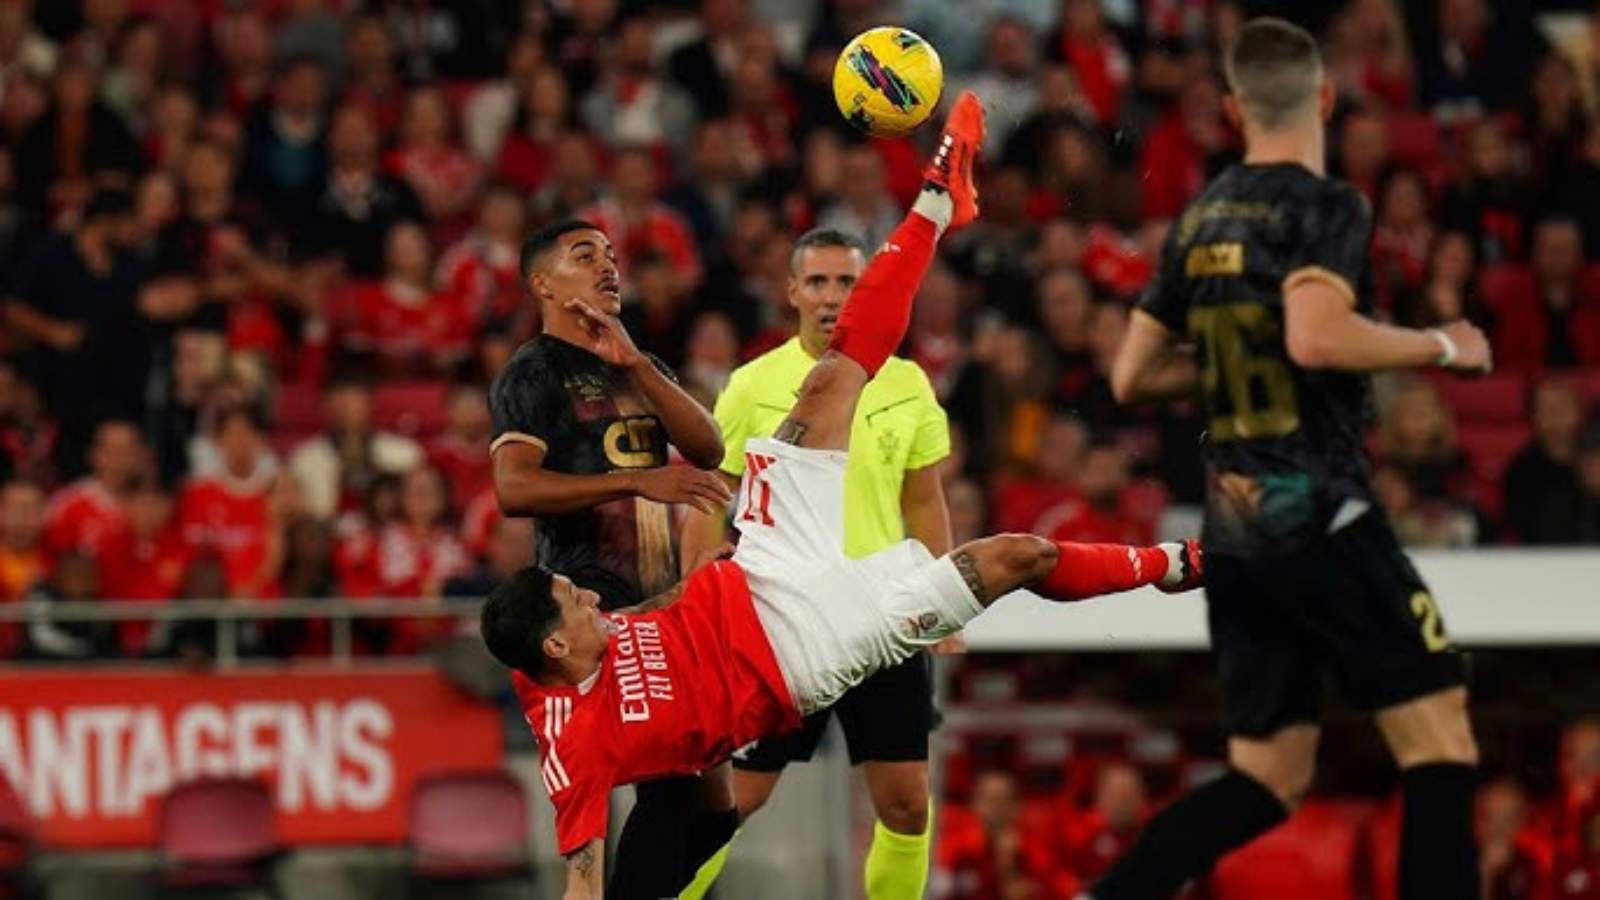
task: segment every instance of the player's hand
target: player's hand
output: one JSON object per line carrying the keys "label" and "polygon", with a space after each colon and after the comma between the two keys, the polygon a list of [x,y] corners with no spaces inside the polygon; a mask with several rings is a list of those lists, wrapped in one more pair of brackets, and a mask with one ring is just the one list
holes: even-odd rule
{"label": "player's hand", "polygon": [[1456,348],[1456,356],[1445,367],[1455,371],[1474,373],[1486,373],[1492,370],[1493,365],[1491,348],[1485,334],[1476,326],[1464,320],[1459,320],[1439,327],[1438,331],[1450,340]]}
{"label": "player's hand", "polygon": [[731,557],[735,549],[732,543],[723,542],[719,545],[703,550],[690,559],[688,567],[684,570],[686,574],[713,562]]}
{"label": "player's hand", "polygon": [[685,503],[708,515],[721,515],[732,500],[732,492],[718,473],[685,466],[668,466],[633,471],[635,493],[648,499],[666,503]]}
{"label": "player's hand", "polygon": [[574,298],[563,304],[566,310],[576,315],[589,341],[588,349],[607,363],[621,367],[633,367],[645,359],[628,334],[618,317],[604,313],[585,301]]}

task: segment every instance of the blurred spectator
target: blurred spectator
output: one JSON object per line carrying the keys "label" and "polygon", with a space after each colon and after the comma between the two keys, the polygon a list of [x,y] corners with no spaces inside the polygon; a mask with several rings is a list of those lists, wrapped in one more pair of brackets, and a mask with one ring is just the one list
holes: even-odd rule
{"label": "blurred spectator", "polygon": [[[1062,876],[1039,834],[1022,826],[1022,805],[1015,776],[1004,770],[990,769],[975,776],[969,810],[952,810],[941,819],[933,879],[933,895],[946,900],[982,900],[1074,895],[1077,883],[1067,875],[1068,884],[1057,883]],[[1062,894],[1060,887],[1070,888]]]}
{"label": "blurred spectator", "polygon": [[144,311],[156,297],[144,290],[144,268],[129,248],[133,234],[131,197],[122,191],[100,191],[88,202],[81,224],[70,234],[53,235],[40,241],[14,278],[14,298],[5,304],[6,319],[17,334],[31,341],[29,351],[47,407],[61,415],[60,462],[69,475],[82,470],[82,454],[97,420],[110,416],[138,419],[143,412],[152,354],[153,326]]}
{"label": "blurred spectator", "polygon": [[1125,507],[1125,493],[1131,481],[1127,454],[1114,445],[1100,444],[1089,448],[1082,457],[1081,469],[1077,474],[1077,497],[1067,499],[1041,512],[1033,527],[1039,533],[1057,541],[1112,543],[1147,545],[1154,541],[1154,522],[1136,520]]}
{"label": "blurred spectator", "polygon": [[1212,79],[1200,79],[1182,86],[1177,104],[1153,127],[1144,144],[1139,164],[1143,185],[1143,216],[1150,219],[1175,218],[1191,198],[1199,194],[1209,175],[1218,170],[1223,156],[1232,150],[1233,143],[1222,115],[1221,91]]}
{"label": "blurred spectator", "polygon": [[600,80],[584,99],[581,110],[582,118],[591,133],[613,146],[635,146],[676,153],[686,147],[695,115],[693,101],[675,84],[658,74],[653,59],[654,26],[648,17],[635,16],[621,20],[611,41]]}
{"label": "blurred spectator", "polygon": [[374,365],[376,371],[392,376],[414,375],[447,376],[468,359],[473,328],[471,313],[460,295],[434,289],[432,255],[427,232],[416,222],[400,221],[391,227],[386,238],[385,267],[382,280],[352,282],[329,299],[329,315],[337,349],[352,358],[343,363]]}
{"label": "blurred spectator", "polygon": [[1340,96],[1364,105],[1379,105],[1391,109],[1405,109],[1411,106],[1414,87],[1413,60],[1400,5],[1392,0],[1360,0],[1345,5],[1345,9],[1330,22],[1326,65]]}
{"label": "blurred spectator", "polygon": [[124,501],[147,468],[147,451],[138,432],[128,421],[111,420],[98,425],[88,454],[89,474],[59,490],[51,498],[45,521],[44,546],[50,557],[57,558],[68,552],[82,553],[97,561],[102,560],[127,536],[128,522]]}
{"label": "blurred spectator", "polygon": [[719,116],[729,112],[731,101],[730,83],[740,56],[740,40],[748,26],[747,0],[700,0],[698,22],[703,30],[703,36],[677,50],[669,59],[668,69],[672,77],[696,103],[702,118]]}
{"label": "blurred spectator", "polygon": [[[20,599],[24,592],[45,574],[47,565],[43,542],[45,494],[38,486],[26,481],[8,481],[0,489],[0,602],[8,603]],[[0,656],[11,656],[16,649],[15,642],[0,639]]]}
{"label": "blurred spectator", "polygon": [[1410,485],[1419,503],[1438,503],[1454,506],[1463,505],[1469,473],[1468,462],[1458,446],[1453,412],[1446,406],[1432,383],[1419,377],[1400,382],[1379,423],[1375,455],[1381,463],[1395,467]]}
{"label": "blurred spectator", "polygon": [[1406,298],[1422,290],[1430,254],[1435,242],[1428,206],[1427,188],[1420,175],[1409,170],[1394,170],[1383,181],[1378,200],[1372,247],[1372,264],[1379,308],[1393,311]]}
{"label": "blurred spectator", "polygon": [[1099,877],[1124,853],[1137,836],[1149,813],[1147,792],[1143,777],[1131,764],[1114,760],[1102,766],[1097,774],[1092,807],[1070,827],[1066,839],[1066,864],[1075,876],[1087,883]]}
{"label": "blurred spectator", "polygon": [[1582,237],[1576,222],[1567,218],[1551,218],[1540,222],[1534,231],[1530,262],[1534,281],[1535,297],[1515,299],[1534,301],[1500,310],[1494,342],[1496,363],[1502,365],[1551,366],[1600,365],[1600,298],[1584,297],[1580,277],[1584,263]]}
{"label": "blurred spectator", "polygon": [[[478,80],[496,71],[498,62],[505,58],[507,42],[516,31],[516,5],[500,3],[438,3],[418,4],[404,0],[375,0],[366,7],[383,13],[401,44],[401,52],[407,74],[414,80]],[[613,10],[615,4],[594,4]]]}
{"label": "blurred spectator", "polygon": [[738,337],[734,324],[727,315],[719,311],[711,310],[700,314],[694,320],[689,332],[686,354],[678,371],[687,390],[711,409],[717,396],[727,384],[732,372],[740,363]]}
{"label": "blurred spectator", "polygon": [[1515,98],[1524,86],[1538,40],[1526,11],[1513,5],[1492,12],[1486,0],[1440,0],[1437,5],[1437,32],[1422,46],[1418,62],[1422,104],[1443,119],[1472,118]]}
{"label": "blurred spectator", "polygon": [[995,494],[996,511],[995,522],[996,530],[1002,532],[1034,532],[1042,514],[1062,504],[1077,502],[1080,498],[1077,481],[1090,443],[1090,431],[1080,419],[1056,412],[1048,419],[1040,438],[1038,458],[1030,476],[1005,483]]}
{"label": "blurred spectator", "polygon": [[525,303],[519,267],[519,253],[526,222],[526,213],[521,195],[509,184],[495,182],[487,186],[478,202],[477,225],[441,256],[434,279],[440,290],[456,298],[468,315],[474,330],[515,340],[531,332],[536,323],[527,320],[534,304]]}
{"label": "blurred spectator", "polygon": [[321,599],[335,596],[338,588],[333,565],[334,545],[332,529],[329,522],[306,515],[297,515],[292,518],[286,528],[282,586],[284,596],[296,599]]}
{"label": "blurred spectator", "polygon": [[331,381],[323,393],[322,410],[326,433],[310,439],[294,449],[289,461],[289,471],[294,477],[306,511],[319,519],[329,520],[342,511],[361,509],[381,476],[403,474],[422,462],[424,455],[421,448],[409,438],[376,429],[372,417],[372,390],[366,381],[341,376]]}
{"label": "blurred spectator", "polygon": [[1581,150],[1581,154],[1570,171],[1561,179],[1551,179],[1547,185],[1542,208],[1573,217],[1579,224],[1585,240],[1585,256],[1588,261],[1600,258],[1600,118],[1589,123]]}
{"label": "blurred spectator", "polygon": [[328,147],[329,163],[325,186],[316,202],[315,244],[309,249],[318,254],[336,254],[356,277],[372,277],[380,273],[385,257],[385,243],[395,224],[420,217],[422,210],[414,193],[407,185],[379,172],[380,135],[371,113],[364,107],[347,103],[336,110],[329,128]]}
{"label": "blurred spectator", "polygon": [[1433,327],[1463,318],[1492,329],[1490,318],[1478,290],[1471,238],[1462,232],[1448,231],[1435,234],[1429,253],[1428,264],[1419,288],[1414,292],[1398,295],[1393,313],[1398,323],[1411,327]]}
{"label": "blurred spectator", "polygon": [[1600,544],[1600,421],[1591,422],[1578,442],[1574,467],[1577,489],[1566,493],[1544,496],[1539,516],[1530,530],[1531,541],[1544,544]]}
{"label": "blurred spectator", "polygon": [[947,484],[945,489],[950,515],[953,540],[963,542],[976,539],[992,532],[989,523],[986,497],[982,489],[973,481],[963,478],[957,478]]}
{"label": "blurred spectator", "polygon": [[965,360],[967,344],[960,330],[961,304],[960,283],[948,266],[936,260],[925,275],[913,306],[907,356],[919,364],[927,374],[938,396],[944,398],[953,385],[956,373]]}
{"label": "blurred spectator", "polygon": [[339,582],[339,593],[346,597],[373,597],[381,594],[378,566],[379,535],[393,522],[399,519],[403,480],[403,474],[379,473],[362,496],[362,505],[340,515],[335,522],[334,569]]}
{"label": "blurred spectator", "polygon": [[126,128],[134,135],[143,137],[151,127],[150,115],[153,110],[155,97],[168,63],[163,33],[155,19],[130,19],[117,37],[114,63],[101,78],[100,100],[121,119]]}
{"label": "blurred spectator", "polygon": [[1584,417],[1580,397],[1570,382],[1547,380],[1539,383],[1532,394],[1533,439],[1512,460],[1505,471],[1502,487],[1505,525],[1525,543],[1540,543],[1543,536],[1539,533],[1545,504],[1550,498],[1572,495],[1577,489],[1574,465]]}
{"label": "blurred spectator", "polygon": [[445,582],[442,592],[447,597],[485,597],[495,586],[508,579],[518,570],[534,562],[534,521],[528,518],[502,518],[497,521],[483,559],[469,571],[456,574]]}
{"label": "blurred spectator", "polygon": [[1580,834],[1579,847],[1571,854],[1558,858],[1554,880],[1560,891],[1558,896],[1566,900],[1595,900],[1600,897],[1600,810],[1593,810],[1585,818]]}
{"label": "blurred spectator", "polygon": [[[400,515],[379,532],[375,558],[379,596],[390,598],[412,597],[436,600],[443,596],[445,582],[469,571],[470,559],[445,520],[448,500],[444,480],[437,470],[422,465],[404,476],[400,502]],[[415,653],[434,639],[450,632],[450,621],[443,619],[403,619],[390,622],[373,622],[367,637],[378,652]]]}
{"label": "blurred spectator", "polygon": [[992,473],[1025,470],[1037,460],[1041,428],[1049,413],[1048,395],[1055,377],[1036,336],[1025,329],[988,322],[979,324],[979,333],[973,340],[973,364],[964,367],[946,402],[951,417],[971,440],[968,450],[973,473],[987,476]]}
{"label": "blurred spectator", "polygon": [[1500,779],[1480,787],[1476,798],[1475,821],[1483,895],[1488,900],[1541,900],[1550,896],[1551,848],[1527,832],[1528,800],[1521,787],[1510,779]]}
{"label": "blurred spectator", "polygon": [[1027,20],[1002,13],[988,22],[984,68],[970,75],[952,79],[945,96],[953,99],[961,90],[973,90],[994,105],[995,115],[990,118],[985,137],[984,151],[986,156],[997,156],[1023,118],[1033,111],[1038,102],[1037,53],[1038,41]]}
{"label": "blurred spectator", "polygon": [[1090,360],[1090,339],[1094,313],[1093,296],[1089,284],[1075,269],[1059,267],[1044,272],[1038,280],[1038,317],[1058,369],[1054,394],[1060,400],[1067,401],[1080,395],[1091,377]]}
{"label": "blurred spectator", "polygon": [[215,47],[220,69],[205,87],[209,94],[205,99],[208,107],[220,107],[235,117],[245,118],[267,97],[274,77],[270,30],[260,10],[244,6],[224,14],[215,27]]}
{"label": "blurred spectator", "polygon": [[688,169],[678,183],[664,195],[664,202],[679,212],[693,230],[701,258],[709,261],[717,254],[734,223],[742,185],[759,165],[759,160],[753,158],[753,148],[742,142],[743,134],[726,120],[714,119],[699,124],[695,129]]}
{"label": "blurred spectator", "polygon": [[385,165],[386,172],[407,185],[420,202],[422,212],[433,225],[435,235],[458,235],[465,225],[465,219],[475,200],[482,173],[478,162],[456,140],[452,115],[444,90],[440,87],[424,86],[413,89],[408,96],[399,129],[397,146],[387,154]]}
{"label": "blurred spectator", "polygon": [[1132,66],[1120,42],[1105,21],[1100,0],[1062,0],[1062,27],[1047,43],[1049,57],[1064,61],[1072,70],[1100,125],[1108,125],[1116,121],[1124,88],[1132,73]]}
{"label": "blurred spectator", "polygon": [[20,372],[12,361],[0,357],[0,480],[25,479],[44,487],[54,487],[59,434],[57,426],[45,417],[43,404],[38,388]]}
{"label": "blurred spectator", "polygon": [[22,78],[48,79],[54,70],[58,59],[58,51],[54,43],[37,28],[32,13],[33,0],[16,0],[0,7],[0,96]]}
{"label": "blurred spectator", "polygon": [[636,258],[627,274],[621,318],[630,336],[641,349],[659,356],[675,370],[681,367],[690,327],[693,323],[684,307],[688,298],[682,290],[669,261],[658,253],[650,252]]}
{"label": "blurred spectator", "polygon": [[1381,114],[1373,110],[1358,109],[1347,115],[1338,131],[1338,145],[1339,176],[1348,181],[1375,205],[1379,199],[1379,191],[1390,160],[1390,154],[1387,122]]}
{"label": "blurred spectator", "polygon": [[27,176],[18,182],[18,195],[25,208],[54,220],[62,213],[76,213],[89,198],[96,184],[105,176],[126,188],[140,164],[138,149],[122,120],[110,109],[96,99],[95,73],[89,64],[69,55],[62,60],[54,75],[49,106],[17,143],[14,168]]}
{"label": "blurred spectator", "polygon": [[[153,482],[147,481],[132,492],[126,503],[128,532],[107,556],[101,568],[101,595],[110,600],[159,602],[179,596],[186,571],[194,556],[193,547],[184,540],[175,523],[173,497]],[[117,624],[118,643],[123,656],[141,657],[155,650],[152,636],[154,625],[149,621],[126,621]]]}
{"label": "blurred spectator", "polygon": [[576,217],[594,224],[608,235],[617,253],[619,266],[627,278],[631,266],[649,254],[659,255],[669,263],[676,292],[691,290],[699,283],[700,267],[692,233],[680,215],[657,199],[657,168],[652,153],[643,147],[628,147],[617,150],[611,173],[611,190],[592,205],[578,212]]}
{"label": "blurred spectator", "polygon": [[[1033,320],[1034,274],[1028,270],[1028,254],[1035,234],[1028,217],[1029,181],[1027,173],[1019,168],[1007,166],[992,170],[982,182],[981,193],[984,199],[978,221],[953,236],[946,245],[946,259],[957,273],[969,281],[974,281],[986,305],[998,310],[1018,323],[1029,323]],[[1056,142],[1070,142],[1079,131],[1066,130],[1056,134]],[[1083,199],[1083,195],[1075,195],[1075,203]]]}
{"label": "blurred spectator", "polygon": [[286,0],[286,14],[277,24],[274,33],[274,56],[280,59],[303,58],[315,61],[334,83],[341,81],[345,50],[345,25],[339,15],[329,7],[329,0]]}
{"label": "blurred spectator", "polygon": [[1600,811],[1600,718],[1584,717],[1571,722],[1562,732],[1557,763],[1557,791],[1554,830],[1557,852],[1567,857],[1584,855],[1596,836],[1589,833],[1592,817]]}
{"label": "blurred spectator", "polygon": [[1569,174],[1581,156],[1589,122],[1578,87],[1576,67],[1564,53],[1552,51],[1545,55],[1534,70],[1528,86],[1526,106],[1521,112],[1521,125],[1530,151],[1529,168],[1558,182]]}
{"label": "blurred spectator", "polygon": [[537,191],[556,173],[558,142],[564,135],[573,135],[586,151],[598,151],[583,135],[570,132],[574,117],[568,85],[560,70],[552,66],[535,64],[518,86],[517,107],[502,142],[497,144],[496,171],[500,177],[527,191]]}
{"label": "blurred spectator", "polygon": [[447,501],[451,509],[460,510],[474,497],[492,485],[490,446],[490,416],[487,403],[487,391],[483,385],[464,383],[453,388],[448,399],[445,431],[428,442],[427,462],[442,475],[447,486]]}
{"label": "blurred spectator", "polygon": [[284,553],[282,526],[286,512],[274,487],[278,481],[265,461],[270,456],[265,445],[261,426],[253,414],[240,408],[225,413],[216,424],[215,439],[222,460],[222,471],[212,476],[191,479],[183,488],[179,502],[178,522],[184,539],[196,554],[214,554],[223,564],[229,598],[260,599],[279,597],[279,580]]}
{"label": "blurred spectator", "polygon": [[[1533,189],[1528,181],[1516,172],[1505,135],[1498,124],[1491,120],[1473,125],[1466,139],[1466,157],[1464,171],[1450,183],[1440,203],[1440,220],[1446,227],[1472,234],[1476,259],[1485,264],[1499,264],[1521,258],[1524,246],[1524,230]],[[1474,2],[1470,0],[1450,0],[1454,2]]]}
{"label": "blurred spectator", "polygon": [[280,224],[287,229],[303,228],[307,223],[328,166],[327,123],[324,112],[327,91],[325,71],[315,62],[306,58],[290,59],[281,64],[268,101],[254,106],[245,127],[242,187],[264,207],[275,211]]}
{"label": "blurred spectator", "polygon": [[869,144],[858,144],[847,149],[843,157],[838,201],[821,211],[817,221],[817,228],[832,229],[859,236],[868,247],[879,247],[902,218],[900,207],[888,192],[883,157]]}
{"label": "blurred spectator", "polygon": [[1424,502],[1418,498],[1417,490],[1403,470],[1394,465],[1382,464],[1373,469],[1372,480],[1374,490],[1401,544],[1410,547],[1446,548],[1471,546],[1476,538],[1476,524],[1471,514],[1460,507],[1436,501]]}
{"label": "blurred spectator", "polygon": [[113,655],[116,636],[110,622],[55,621],[45,616],[43,607],[59,602],[95,602],[102,596],[97,562],[95,558],[83,552],[72,550],[55,557],[53,568],[48,578],[36,584],[24,597],[24,602],[40,609],[41,615],[30,620],[27,631],[28,652],[33,658],[55,660],[83,660]]}
{"label": "blurred spectator", "polygon": [[358,103],[370,109],[384,133],[391,133],[399,124],[406,97],[405,86],[400,77],[396,58],[397,50],[394,39],[381,17],[369,14],[357,16],[350,22],[345,42],[342,101]]}
{"label": "blurred spectator", "polygon": [[507,52],[504,75],[478,85],[461,110],[461,123],[465,144],[477,159],[486,164],[494,163],[523,101],[529,80],[545,61],[545,49],[538,36],[527,29],[517,35]]}

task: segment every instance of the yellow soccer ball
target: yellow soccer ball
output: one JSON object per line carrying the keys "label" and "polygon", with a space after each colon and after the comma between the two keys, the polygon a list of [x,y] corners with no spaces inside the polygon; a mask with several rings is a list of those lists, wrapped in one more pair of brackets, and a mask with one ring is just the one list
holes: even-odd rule
{"label": "yellow soccer ball", "polygon": [[835,100],[841,112],[852,125],[876,137],[897,137],[907,134],[929,118],[939,101],[944,80],[941,60],[932,45],[910,30],[897,27],[879,27],[865,31],[850,41],[837,60],[833,81]]}

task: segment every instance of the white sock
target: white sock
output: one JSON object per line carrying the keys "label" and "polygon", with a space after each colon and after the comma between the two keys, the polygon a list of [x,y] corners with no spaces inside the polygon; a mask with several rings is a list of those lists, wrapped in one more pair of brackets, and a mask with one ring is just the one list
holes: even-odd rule
{"label": "white sock", "polygon": [[939,235],[947,228],[953,215],[953,202],[947,191],[924,188],[918,195],[912,207],[912,211],[928,219],[934,224]]}
{"label": "white sock", "polygon": [[1175,587],[1182,582],[1186,573],[1183,558],[1184,545],[1176,542],[1166,542],[1158,545],[1167,555],[1169,562],[1167,573],[1159,581],[1160,585],[1166,587]]}

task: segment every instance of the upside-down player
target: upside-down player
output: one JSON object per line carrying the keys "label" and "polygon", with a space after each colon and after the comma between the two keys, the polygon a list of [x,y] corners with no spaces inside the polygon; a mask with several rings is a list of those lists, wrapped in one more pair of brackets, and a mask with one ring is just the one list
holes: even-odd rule
{"label": "upside-down player", "polygon": [[804,382],[799,400],[774,437],[750,440],[738,514],[742,540],[733,558],[701,567],[675,590],[627,612],[600,615],[595,594],[539,567],[525,569],[492,593],[482,612],[482,633],[491,652],[510,669],[540,747],[543,777],[555,807],[559,851],[568,858],[567,898],[600,898],[608,795],[614,784],[713,767],[749,741],[795,728],[802,716],[825,707],[873,672],[896,664],[968,623],[996,598],[1024,586],[1063,602],[1153,583],[1170,591],[1193,587],[1199,580],[1200,550],[1195,542],[1148,547],[1060,544],[1031,535],[1000,535],[971,542],[936,560],[913,540],[861,560],[848,560],[843,551],[843,484],[851,424],[860,391],[904,338],[913,295],[943,230],[970,222],[977,212],[970,168],[983,136],[983,112],[974,95],[958,98],[914,209],[868,266],[843,309],[828,348]]}
{"label": "upside-down player", "polygon": [[[1221,681],[1231,772],[1171,805],[1149,824],[1133,847],[1089,893],[1097,900],[1151,900],[1170,896],[1223,855],[1283,822],[1310,786],[1315,763],[1323,672],[1331,673],[1354,705],[1372,712],[1400,768],[1404,806],[1398,893],[1402,900],[1475,900],[1479,895],[1471,815],[1476,749],[1468,720],[1463,663],[1448,639],[1431,595],[1403,552],[1375,499],[1365,465],[1363,439],[1369,371],[1434,365],[1468,371],[1488,368],[1490,351],[1481,331],[1463,321],[1430,331],[1391,327],[1370,320],[1369,213],[1354,188],[1323,177],[1323,121],[1334,101],[1313,37],[1287,21],[1259,18],[1244,25],[1226,57],[1230,113],[1242,126],[1247,147],[1244,163],[1221,173],[1175,222],[1154,284],[1142,299],[1113,366],[1112,389],[1122,402],[1201,391],[1208,414],[1206,540],[1208,620]],[[1192,340],[1194,356],[1172,346]]]}

